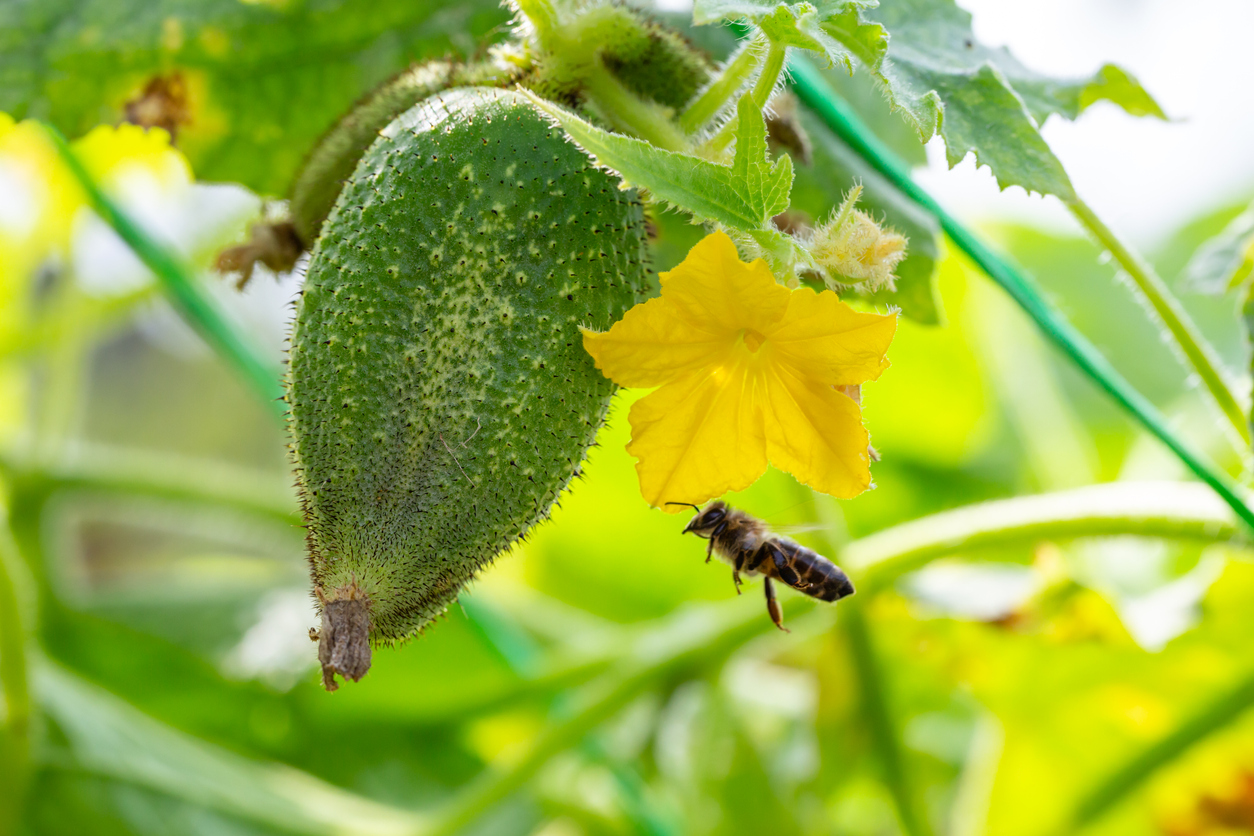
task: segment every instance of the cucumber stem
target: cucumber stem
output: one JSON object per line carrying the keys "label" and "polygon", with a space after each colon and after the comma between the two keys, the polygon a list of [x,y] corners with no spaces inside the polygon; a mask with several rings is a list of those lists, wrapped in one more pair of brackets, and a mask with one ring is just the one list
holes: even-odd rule
{"label": "cucumber stem", "polygon": [[559,25],[557,13],[550,0],[513,0],[519,13],[531,24],[541,45],[545,44],[551,38]]}
{"label": "cucumber stem", "polygon": [[[775,88],[786,63],[788,50],[786,45],[771,41],[769,50],[757,79],[750,94],[754,106],[759,110],[764,109],[772,92]],[[736,125],[735,121],[728,121],[716,135],[703,146],[702,150],[710,157],[718,157],[733,140]]]}
{"label": "cucumber stem", "polygon": [[1194,370],[1237,433],[1246,449],[1251,441],[1248,416],[1233,392],[1216,351],[1200,331],[1187,312],[1152,266],[1123,242],[1082,199],[1076,197],[1064,201],[1074,216],[1114,257],[1149,302]]}
{"label": "cucumber stem", "polygon": [[688,134],[695,133],[710,121],[745,84],[760,61],[762,49],[766,44],[766,36],[759,32],[754,38],[743,42],[736,53],[724,66],[717,77],[691,102],[680,116],[678,122],[680,129]]}
{"label": "cucumber stem", "polygon": [[585,98],[615,130],[641,138],[660,148],[671,151],[685,151],[689,145],[686,137],[674,124],[667,109],[653,103],[647,102],[627,88],[606,67],[598,57],[592,64],[583,79]]}

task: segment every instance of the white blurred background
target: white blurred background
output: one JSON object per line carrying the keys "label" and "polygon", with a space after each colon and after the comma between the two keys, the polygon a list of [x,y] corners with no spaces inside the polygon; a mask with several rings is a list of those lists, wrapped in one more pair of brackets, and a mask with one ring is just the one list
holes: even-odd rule
{"label": "white blurred background", "polygon": [[[1173,121],[1131,118],[1109,103],[1097,103],[1074,123],[1055,117],[1044,126],[1044,135],[1072,177],[1080,194],[1111,227],[1148,251],[1160,238],[1199,213],[1254,196],[1254,64],[1250,63],[1254,36],[1254,3],[1249,0],[1207,0],[1185,3],[1162,0],[1052,0],[1042,3],[1019,0],[959,0],[959,5],[973,13],[976,37],[991,46],[1005,45],[1032,69],[1056,75],[1087,75],[1106,62],[1117,63],[1137,76]],[[1014,211],[1050,225],[1074,226],[1056,201],[1029,198],[1017,187],[1000,197],[988,171],[976,172],[970,160],[946,175],[942,146],[934,139],[928,171],[920,177],[947,204],[968,218]]]}
{"label": "white blurred background", "polygon": [[[1006,46],[1031,69],[1060,76],[1086,76],[1110,61],[1134,73],[1173,120],[1134,119],[1104,101],[1088,109],[1075,124],[1054,116],[1044,127],[1044,135],[1066,167],[1081,196],[1121,235],[1150,252],[1161,238],[1201,212],[1254,197],[1254,3],[1249,0],[1203,0],[1186,4],[1169,0],[958,0],[958,4],[973,14],[976,37],[990,46]],[[1030,197],[1017,187],[1001,195],[987,169],[977,171],[971,158],[948,172],[942,142],[936,137],[929,147],[930,166],[919,174],[920,181],[947,206],[968,220],[1013,218],[1054,229],[1079,230],[1055,198]],[[677,11],[691,8],[691,0],[659,0],[658,7]]]}

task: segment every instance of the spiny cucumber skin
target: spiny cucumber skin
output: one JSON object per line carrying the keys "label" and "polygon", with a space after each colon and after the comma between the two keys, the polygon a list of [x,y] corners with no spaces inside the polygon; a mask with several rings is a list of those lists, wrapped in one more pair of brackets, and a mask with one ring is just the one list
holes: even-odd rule
{"label": "spiny cucumber skin", "polygon": [[678,112],[700,91],[713,75],[713,66],[704,54],[673,29],[652,20],[642,19],[642,36],[631,51],[611,52],[605,56],[606,67],[628,88]]}
{"label": "spiny cucumber skin", "polygon": [[372,642],[389,643],[405,638],[441,612],[475,573],[542,519],[575,473],[604,420],[613,388],[583,349],[579,326],[606,329],[646,295],[649,273],[642,209],[633,192],[624,192],[517,93],[470,87],[439,94],[408,111],[384,130],[341,193],[313,253],[292,336],[288,383],[294,458],[305,512],[314,589],[329,601],[339,589],[359,590],[369,597]]}
{"label": "spiny cucumber skin", "polygon": [[[584,33],[585,38],[596,44],[599,58],[616,78],[632,92],[677,111],[690,101],[711,78],[713,67],[707,56],[675,30],[626,5],[606,4],[605,8],[591,7],[585,14],[597,16],[597,24]],[[541,97],[573,107],[582,104],[582,67],[569,65],[562,56],[534,55],[534,66],[520,82]]]}
{"label": "spiny cucumber skin", "polygon": [[289,204],[291,220],[298,236],[307,248],[312,246],[340,191],[366,150],[377,138],[380,131],[402,113],[437,92],[459,86],[486,86],[505,87],[515,82],[522,73],[521,68],[493,62],[465,64],[447,60],[432,60],[407,69],[369,93],[322,136],[307,157],[292,185]]}

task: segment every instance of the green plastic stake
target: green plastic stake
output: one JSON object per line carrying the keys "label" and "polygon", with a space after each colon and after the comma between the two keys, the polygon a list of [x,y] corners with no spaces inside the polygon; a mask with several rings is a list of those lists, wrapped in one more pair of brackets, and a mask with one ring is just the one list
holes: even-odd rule
{"label": "green plastic stake", "polygon": [[855,113],[827,84],[817,69],[804,58],[794,57],[788,65],[798,97],[837,135],[904,194],[935,216],[950,239],[1010,295],[1063,354],[1164,444],[1201,480],[1211,487],[1247,525],[1254,529],[1254,512],[1238,494],[1235,483],[1200,456],[1170,430],[1163,415],[1112,366],[1100,352],[1047,301],[1030,275],[996,252],[934,200],[927,192],[912,180],[908,166],[874,135]]}

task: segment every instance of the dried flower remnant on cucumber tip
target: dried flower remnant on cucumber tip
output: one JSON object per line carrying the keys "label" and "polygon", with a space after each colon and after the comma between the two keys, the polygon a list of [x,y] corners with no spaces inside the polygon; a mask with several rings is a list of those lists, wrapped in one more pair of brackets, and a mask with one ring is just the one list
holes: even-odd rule
{"label": "dried flower remnant on cucumber tip", "polygon": [[329,691],[337,690],[336,674],[356,682],[366,675],[371,665],[369,599],[354,581],[336,590],[328,598],[320,587],[315,587],[315,595],[322,606],[323,612],[321,629],[311,632],[311,637],[318,642],[318,657],[321,668],[324,687]]}

